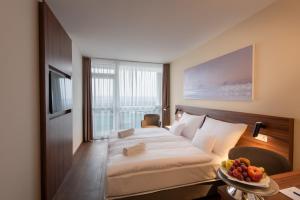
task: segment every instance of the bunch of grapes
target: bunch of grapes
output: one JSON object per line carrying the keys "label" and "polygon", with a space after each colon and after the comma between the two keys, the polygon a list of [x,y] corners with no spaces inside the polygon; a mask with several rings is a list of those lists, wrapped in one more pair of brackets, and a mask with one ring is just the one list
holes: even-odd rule
{"label": "bunch of grapes", "polygon": [[234,177],[242,181],[252,182],[251,181],[251,179],[248,173],[248,166],[244,163],[239,161],[241,160],[237,159],[236,159],[228,171],[228,173],[229,175]]}

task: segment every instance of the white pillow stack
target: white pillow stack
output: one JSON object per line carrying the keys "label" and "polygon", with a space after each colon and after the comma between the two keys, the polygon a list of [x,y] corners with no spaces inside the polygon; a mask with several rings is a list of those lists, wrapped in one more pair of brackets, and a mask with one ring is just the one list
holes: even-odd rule
{"label": "white pillow stack", "polygon": [[[200,129],[197,134],[197,138],[194,138],[193,143],[197,144],[194,146],[201,146],[205,151],[210,150],[220,156],[224,156],[228,154],[229,150],[235,146],[241,136],[245,131],[248,125],[244,124],[237,124],[225,122],[206,117],[205,121]],[[213,145],[213,148],[211,149],[211,145],[213,142],[211,138],[214,137],[215,141]],[[205,142],[209,143],[206,147],[204,144]],[[201,139],[198,138],[200,137]]]}
{"label": "white pillow stack", "polygon": [[182,132],[182,136],[183,136],[187,138],[192,140],[193,139],[197,129],[202,125],[205,118],[205,115],[198,116],[196,115],[191,115],[184,112],[182,116],[179,121],[180,123],[184,123],[185,125],[185,126]]}
{"label": "white pillow stack", "polygon": [[204,131],[200,129],[197,129],[196,133],[192,141],[192,144],[205,152],[210,153],[212,152],[214,146],[216,141],[216,137],[212,134],[209,132]]}
{"label": "white pillow stack", "polygon": [[169,131],[173,134],[177,136],[180,136],[185,126],[185,124],[180,122],[176,120],[175,120],[172,125]]}

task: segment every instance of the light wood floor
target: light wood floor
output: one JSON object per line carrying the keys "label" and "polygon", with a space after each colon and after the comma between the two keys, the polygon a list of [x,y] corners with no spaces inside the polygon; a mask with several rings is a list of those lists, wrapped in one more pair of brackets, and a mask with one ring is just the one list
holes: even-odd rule
{"label": "light wood floor", "polygon": [[100,141],[95,141],[91,143],[83,143],[78,150],[74,158],[73,164],[71,169],[60,188],[56,195],[55,200],[100,200],[104,199],[104,190],[106,158],[107,158],[107,141],[102,140]]}

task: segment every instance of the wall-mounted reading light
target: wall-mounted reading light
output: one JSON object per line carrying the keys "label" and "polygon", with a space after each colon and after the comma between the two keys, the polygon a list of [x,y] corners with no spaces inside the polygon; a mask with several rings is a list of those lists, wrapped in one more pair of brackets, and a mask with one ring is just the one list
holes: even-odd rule
{"label": "wall-mounted reading light", "polygon": [[259,133],[261,128],[266,128],[266,126],[262,123],[264,122],[257,122],[256,121],[255,126],[253,130],[253,137],[257,137]]}

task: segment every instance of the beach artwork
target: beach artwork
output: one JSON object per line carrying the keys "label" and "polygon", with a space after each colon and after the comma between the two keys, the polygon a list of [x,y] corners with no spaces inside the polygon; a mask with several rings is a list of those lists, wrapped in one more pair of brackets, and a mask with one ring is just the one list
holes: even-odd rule
{"label": "beach artwork", "polygon": [[252,101],[253,85],[253,45],[246,47],[222,56],[188,69],[184,73],[184,98],[187,99],[218,100],[241,101]]}

